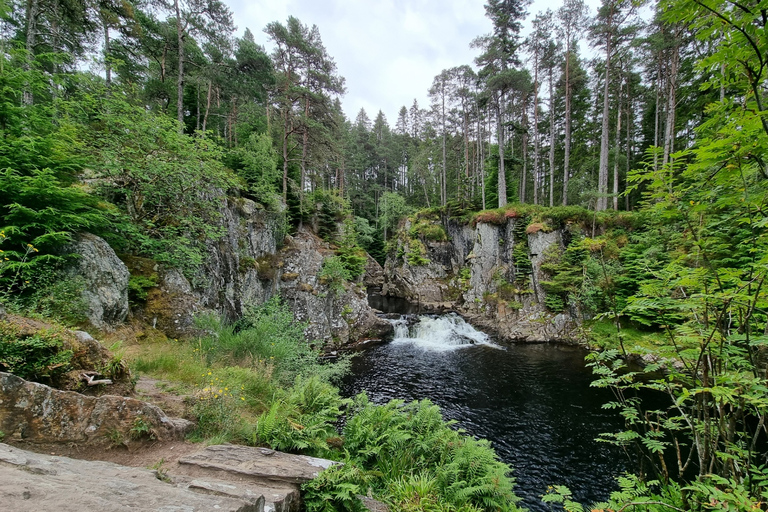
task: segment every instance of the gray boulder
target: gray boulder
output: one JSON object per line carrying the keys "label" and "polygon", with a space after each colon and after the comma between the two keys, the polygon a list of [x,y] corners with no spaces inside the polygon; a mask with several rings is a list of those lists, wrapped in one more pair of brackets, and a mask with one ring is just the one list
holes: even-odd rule
{"label": "gray boulder", "polygon": [[67,252],[77,255],[77,259],[69,270],[70,275],[74,277],[80,277],[84,280],[85,288],[83,295],[88,307],[87,316],[90,322],[96,327],[102,329],[108,329],[115,325],[124,321],[127,316],[129,308],[128,299],[128,285],[130,274],[127,267],[118,257],[106,241],[92,234],[85,233],[80,235],[76,241],[67,248]]}

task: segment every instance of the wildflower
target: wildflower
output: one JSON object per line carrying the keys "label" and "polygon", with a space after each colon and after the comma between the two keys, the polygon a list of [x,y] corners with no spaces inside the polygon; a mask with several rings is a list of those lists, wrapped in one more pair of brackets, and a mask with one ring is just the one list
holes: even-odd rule
{"label": "wildflower", "polygon": [[245,401],[245,398],[244,397],[240,397],[242,401]]}

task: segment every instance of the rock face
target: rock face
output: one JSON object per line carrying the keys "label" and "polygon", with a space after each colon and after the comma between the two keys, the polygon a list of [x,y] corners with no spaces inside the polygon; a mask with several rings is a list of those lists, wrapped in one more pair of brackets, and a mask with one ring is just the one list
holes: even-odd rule
{"label": "rock face", "polygon": [[[298,512],[301,508],[300,484],[316,478],[320,471],[336,463],[329,460],[287,454],[265,449],[230,445],[210,446],[195,454],[179,460],[179,464],[164,470],[149,470],[96,461],[84,461],[63,457],[42,455],[16,448],[0,443],[0,502],[5,510],[20,512],[81,512],[85,510],[98,510],[144,512],[207,512],[213,510],[239,512]],[[387,512],[386,506],[372,499],[360,497],[369,510]]]}
{"label": "rock face", "polygon": [[45,385],[27,381],[11,374],[0,372],[0,429],[8,438],[34,443],[79,443],[84,442],[101,443],[106,445],[138,438],[155,438],[161,440],[182,439],[193,425],[187,420],[168,418],[158,407],[130,398],[108,395],[97,397],[87,396],[71,391],[60,391]]}
{"label": "rock face", "polygon": [[[474,227],[448,220],[443,225],[450,241],[431,241],[420,237],[417,241],[413,235],[401,235],[412,230],[409,222],[402,228],[397,253],[388,255],[385,267],[386,280],[382,293],[420,303],[427,309],[442,310],[448,308],[456,310],[477,326],[494,333],[506,341],[573,341],[578,339],[578,312],[567,310],[561,313],[553,313],[544,304],[546,293],[541,283],[550,278],[541,268],[549,248],[563,246],[563,232],[559,230],[546,232],[542,229],[526,231],[525,220],[510,217],[502,225],[480,222]],[[414,252],[410,244],[422,244],[425,248],[423,259],[408,258],[408,254]]]}
{"label": "rock face", "polygon": [[86,233],[81,235],[66,251],[77,255],[75,263],[69,270],[71,275],[80,277],[84,280],[85,286],[83,296],[88,306],[88,319],[96,327],[102,329],[109,329],[114,325],[125,320],[129,310],[128,297],[128,284],[130,275],[126,266],[117,256],[110,246],[102,238]]}
{"label": "rock face", "polygon": [[377,317],[368,305],[365,289],[359,284],[346,284],[344,291],[334,291],[331,286],[319,277],[324,259],[334,255],[329,245],[307,230],[302,230],[294,237],[279,254],[282,267],[278,269],[279,281],[278,288],[281,294],[291,305],[297,320],[308,323],[306,334],[309,339],[323,340],[326,344],[336,347],[365,338],[379,338],[385,335],[392,329],[391,324]]}
{"label": "rock face", "polygon": [[[236,486],[230,485],[222,488],[229,493],[205,489],[206,483],[196,485],[174,485],[159,479],[158,473],[152,470],[122,466],[106,462],[94,461],[84,461],[62,457],[41,455],[0,444],[0,499],[4,509],[19,512],[81,512],[87,510],[129,511],[133,512],[182,511],[263,512],[265,500],[263,495],[250,496],[246,494],[232,496]],[[206,484],[211,487],[216,484]]]}
{"label": "rock face", "polygon": [[[197,311],[214,310],[231,319],[239,317],[247,306],[262,304],[277,293],[293,308],[296,320],[308,323],[307,338],[335,347],[358,341],[364,338],[380,338],[391,330],[390,324],[378,318],[368,306],[365,291],[360,284],[347,285],[343,292],[335,293],[318,277],[324,258],[334,255],[330,246],[307,229],[302,230],[294,236],[285,236],[275,215],[259,209],[253,201],[240,198],[228,198],[220,219],[226,235],[222,238],[209,244],[209,255],[201,272],[192,284],[177,271],[163,272],[158,288],[150,290],[144,314],[147,321],[173,337],[193,333],[193,317]],[[369,266],[374,275],[376,262],[372,260]]]}

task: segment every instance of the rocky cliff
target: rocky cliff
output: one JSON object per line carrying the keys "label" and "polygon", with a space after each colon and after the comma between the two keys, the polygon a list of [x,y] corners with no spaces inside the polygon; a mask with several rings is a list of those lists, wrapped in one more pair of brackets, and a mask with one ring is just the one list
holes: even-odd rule
{"label": "rocky cliff", "polygon": [[547,258],[563,249],[567,228],[551,229],[541,224],[529,224],[526,219],[509,216],[499,221],[462,224],[450,219],[418,218],[407,220],[400,230],[396,245],[388,255],[385,267],[385,282],[381,292],[386,295],[401,297],[420,304],[427,310],[456,310],[477,326],[494,333],[505,341],[574,341],[578,339],[578,311],[567,307],[557,313],[546,306],[546,292],[542,284],[551,278],[541,266]]}
{"label": "rocky cliff", "polygon": [[[306,334],[309,339],[320,340],[327,346],[336,347],[366,338],[378,338],[387,334],[392,326],[378,318],[368,306],[363,283],[347,283],[343,291],[333,290],[318,277],[324,258],[334,255],[331,246],[305,228],[292,236],[287,235],[278,215],[266,212],[248,199],[223,197],[218,223],[224,236],[206,243],[207,253],[203,265],[195,275],[186,277],[179,270],[162,268],[150,259],[126,257],[128,268],[104,241],[91,235],[84,235],[71,251],[81,255],[72,271],[82,277],[88,285],[86,293],[91,323],[100,328],[106,329],[124,320],[128,311],[128,285],[129,267],[132,275],[144,278],[146,298],[133,305],[133,313],[142,317],[147,323],[173,337],[194,333],[194,315],[204,310],[215,311],[231,319],[239,317],[245,307],[263,303],[278,293],[292,306],[297,320],[308,323]],[[367,275],[380,277],[381,269],[375,261],[369,260]]]}

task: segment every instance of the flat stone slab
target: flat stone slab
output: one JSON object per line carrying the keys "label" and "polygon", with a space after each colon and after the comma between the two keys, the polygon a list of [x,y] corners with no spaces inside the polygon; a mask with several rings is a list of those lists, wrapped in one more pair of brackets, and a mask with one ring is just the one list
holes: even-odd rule
{"label": "flat stone slab", "polygon": [[201,451],[186,457],[179,459],[179,464],[196,466],[200,468],[213,469],[252,477],[258,479],[301,484],[316,478],[322,470],[339,463],[334,461],[306,456],[288,454],[268,449],[225,444],[210,446]]}
{"label": "flat stone slab", "polygon": [[228,474],[197,469],[199,471],[193,471],[194,476],[174,474],[170,476],[171,480],[176,486],[184,487],[196,492],[230,497],[242,500],[255,502],[261,500],[265,512],[293,512],[299,510],[301,501],[299,486],[294,484],[277,483],[273,484],[258,482],[248,478],[228,478]]}
{"label": "flat stone slab", "polygon": [[54,456],[42,455],[19,449],[0,443],[0,501],[2,510],[18,512],[81,512],[91,510],[108,510],[114,512],[204,512],[215,510],[221,512],[264,512],[264,497],[251,496],[246,498],[195,492],[191,486],[176,486],[160,480],[155,471],[98,461],[86,461]]}

